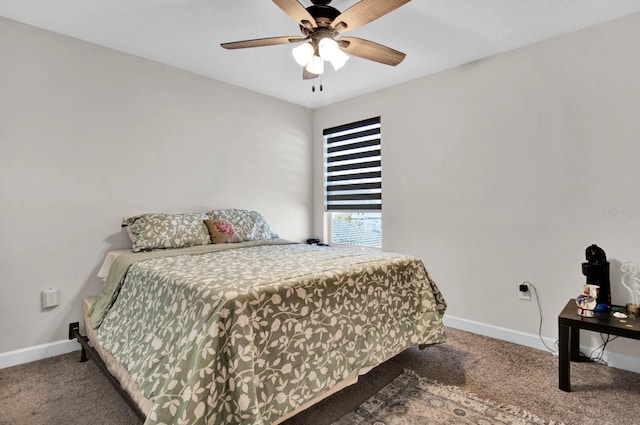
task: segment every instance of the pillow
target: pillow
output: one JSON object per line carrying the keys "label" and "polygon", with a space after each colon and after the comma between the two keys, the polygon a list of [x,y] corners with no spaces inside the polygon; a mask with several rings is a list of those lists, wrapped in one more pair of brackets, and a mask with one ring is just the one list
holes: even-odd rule
{"label": "pillow", "polygon": [[274,232],[262,215],[254,211],[239,209],[224,209],[220,210],[213,210],[207,213],[210,220],[222,220],[227,221],[233,224],[238,235],[245,241],[261,240],[278,238],[278,235]]}
{"label": "pillow", "polygon": [[208,229],[211,239],[214,244],[227,243],[234,243],[243,242],[243,240],[236,232],[233,224],[227,221],[221,220],[211,220],[207,219],[203,221]]}
{"label": "pillow", "polygon": [[210,244],[211,240],[208,230],[202,221],[208,217],[202,213],[170,214],[151,213],[138,216],[124,218],[122,226],[126,227],[132,243],[132,248],[134,252],[146,251],[156,249],[179,248],[200,245]]}

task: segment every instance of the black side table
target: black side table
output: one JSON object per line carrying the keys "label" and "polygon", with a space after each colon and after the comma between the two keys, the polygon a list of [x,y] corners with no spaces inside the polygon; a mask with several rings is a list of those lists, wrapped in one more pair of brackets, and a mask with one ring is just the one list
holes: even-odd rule
{"label": "black side table", "polygon": [[559,389],[567,392],[571,392],[570,383],[570,361],[577,361],[579,358],[579,333],[580,329],[604,333],[633,339],[640,340],[640,322],[637,317],[631,315],[626,319],[620,319],[613,317],[604,319],[580,317],[577,313],[577,307],[575,299],[570,299],[558,317],[559,351]]}

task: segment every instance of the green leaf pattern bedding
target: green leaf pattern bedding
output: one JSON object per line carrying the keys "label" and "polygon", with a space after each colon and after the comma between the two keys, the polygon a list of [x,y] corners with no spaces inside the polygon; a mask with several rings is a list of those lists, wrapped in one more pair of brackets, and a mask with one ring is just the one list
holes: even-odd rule
{"label": "green leaf pattern bedding", "polygon": [[128,371],[145,396],[154,402],[145,424],[269,424],[335,385],[354,371],[376,365],[409,346],[443,342],[446,338],[440,321],[447,305],[419,259],[397,254],[354,248],[317,247],[300,244],[255,244],[235,244],[222,251],[144,259],[131,265],[115,299],[98,330],[99,341]]}

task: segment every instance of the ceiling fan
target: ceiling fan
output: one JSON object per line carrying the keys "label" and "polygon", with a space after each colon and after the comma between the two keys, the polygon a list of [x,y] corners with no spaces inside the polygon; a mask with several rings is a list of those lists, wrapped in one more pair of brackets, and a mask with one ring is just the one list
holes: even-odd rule
{"label": "ceiling fan", "polygon": [[220,45],[226,49],[236,49],[306,42],[292,49],[292,53],[297,63],[303,67],[303,79],[314,79],[324,72],[324,61],[330,62],[336,71],[340,69],[349,58],[348,54],[392,66],[398,65],[406,55],[401,52],[374,42],[354,37],[344,37],[342,34],[360,27],[387,14],[405,4],[411,0],[362,0],[342,12],[330,6],[331,0],[310,0],[313,4],[306,8],[297,0],[272,0],[275,4],[299,24],[303,36],[287,36],[264,38],[224,43]]}

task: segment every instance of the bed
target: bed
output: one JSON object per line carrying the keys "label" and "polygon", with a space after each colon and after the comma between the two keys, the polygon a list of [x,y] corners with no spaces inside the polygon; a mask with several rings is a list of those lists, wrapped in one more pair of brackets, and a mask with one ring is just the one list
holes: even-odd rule
{"label": "bed", "polygon": [[[84,301],[84,325],[88,339],[110,373],[139,410],[146,424],[277,424],[340,389],[357,381],[357,377],[413,345],[425,346],[446,340],[442,324],[446,304],[436,285],[430,278],[421,260],[410,256],[352,247],[311,246],[281,239],[270,231],[261,235],[254,227],[247,233],[240,231],[242,242],[201,244],[123,253],[114,258],[100,296]],[[242,220],[236,220],[236,227],[243,229]]]}

